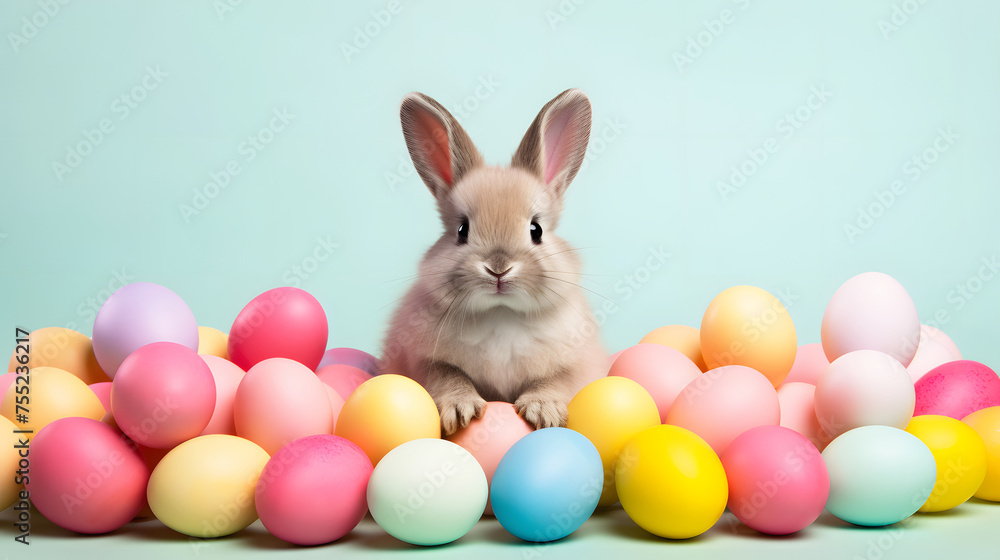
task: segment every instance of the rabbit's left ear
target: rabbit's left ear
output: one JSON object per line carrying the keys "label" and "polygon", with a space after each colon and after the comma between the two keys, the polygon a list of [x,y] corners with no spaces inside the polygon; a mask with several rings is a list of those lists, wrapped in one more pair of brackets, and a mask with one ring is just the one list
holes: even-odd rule
{"label": "rabbit's left ear", "polygon": [[563,194],[579,170],[585,156],[590,134],[592,116],[591,105],[587,96],[580,89],[569,89],[554,98],[543,107],[525,134],[512,160],[512,166],[522,168],[534,173],[559,196]]}

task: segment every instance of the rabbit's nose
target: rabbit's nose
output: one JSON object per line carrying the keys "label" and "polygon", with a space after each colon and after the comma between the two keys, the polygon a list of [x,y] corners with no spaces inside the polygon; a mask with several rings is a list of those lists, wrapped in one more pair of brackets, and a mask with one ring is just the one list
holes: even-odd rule
{"label": "rabbit's nose", "polygon": [[509,267],[503,271],[498,273],[493,270],[488,266],[484,266],[485,270],[491,275],[498,279],[500,279],[511,271],[513,267]]}

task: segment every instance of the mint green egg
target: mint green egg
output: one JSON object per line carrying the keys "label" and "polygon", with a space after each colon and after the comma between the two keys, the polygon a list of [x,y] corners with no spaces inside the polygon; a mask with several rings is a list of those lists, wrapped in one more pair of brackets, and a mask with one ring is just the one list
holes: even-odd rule
{"label": "mint green egg", "polygon": [[871,425],[850,430],[833,440],[822,453],[830,478],[830,492],[826,509],[838,518],[853,524],[865,526],[883,526],[899,522],[915,513],[931,494],[937,473],[935,460],[929,448],[915,436],[903,430],[887,426]]}

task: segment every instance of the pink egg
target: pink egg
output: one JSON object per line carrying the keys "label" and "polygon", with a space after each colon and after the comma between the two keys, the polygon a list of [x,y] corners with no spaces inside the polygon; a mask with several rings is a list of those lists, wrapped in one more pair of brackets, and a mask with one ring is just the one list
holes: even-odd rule
{"label": "pink egg", "polygon": [[969,360],[960,360],[944,364],[933,369],[921,378],[915,385],[916,397],[915,415],[944,415],[960,420],[966,416],[981,409],[1000,405],[1000,377],[990,368],[981,363]]}
{"label": "pink egg", "polygon": [[111,397],[112,382],[99,382],[88,385],[88,386],[100,400],[106,411],[111,411],[110,401]]}
{"label": "pink egg", "polygon": [[5,394],[6,391],[9,386],[14,383],[15,379],[17,376],[17,372],[11,372],[4,374],[0,375],[0,397]]}
{"label": "pink egg", "polygon": [[961,360],[962,356],[957,346],[945,333],[929,325],[920,325],[920,340],[914,356],[907,369],[915,383],[929,371],[939,366],[949,362]]}
{"label": "pink egg", "polygon": [[353,366],[342,364],[331,364],[322,367],[317,370],[316,375],[323,383],[332,388],[345,400],[351,395],[356,388],[374,376],[363,370]]}
{"label": "pink egg", "polygon": [[318,545],[338,540],[357,526],[367,511],[366,489],[373,470],[372,462],[358,446],[346,439],[332,435],[314,435],[295,440],[284,446],[273,455],[264,468],[257,483],[254,500],[261,522],[270,533],[283,540],[298,545]]}
{"label": "pink egg", "polygon": [[337,391],[324,383],[323,387],[330,401],[333,419],[333,427],[330,432],[336,431],[336,422],[343,407],[346,401]]}
{"label": "pink egg", "polygon": [[826,369],[829,364],[821,343],[813,343],[799,346],[796,355],[794,362],[788,376],[784,379],[783,383],[800,382],[808,383],[815,385],[818,379]]}
{"label": "pink egg", "polygon": [[815,400],[816,415],[824,432],[830,440],[854,428],[871,425],[885,425],[902,429],[906,427],[913,415],[915,400],[913,384],[906,369],[894,358],[882,352],[871,350],[860,350],[845,354],[832,362],[816,385]]}
{"label": "pink egg", "polygon": [[666,418],[666,423],[686,428],[702,437],[720,455],[734,439],[745,431],[758,426],[779,424],[780,412],[778,396],[771,382],[761,373],[749,367],[734,365],[721,367],[710,370],[688,384],[677,397]]}
{"label": "pink egg", "polygon": [[30,453],[30,473],[26,487],[30,494],[32,504],[49,520],[63,528],[80,533],[91,534],[107,533],[121,527],[134,518],[143,506],[150,472],[138,451],[118,432],[100,421],[81,417],[67,417],[48,424],[32,439]]}
{"label": "pink egg", "polygon": [[352,348],[341,347],[329,349],[324,353],[320,363],[317,367],[317,371],[325,366],[333,364],[340,364],[352,366],[365,371],[371,375],[377,375],[378,371],[378,359],[364,351]]}
{"label": "pink egg", "polygon": [[[517,441],[533,431],[532,427],[518,415],[513,405],[508,402],[488,402],[486,410],[481,418],[472,420],[469,425],[446,438],[462,447],[476,458],[486,475],[487,483],[491,483],[497,466],[504,455]],[[488,500],[485,514],[490,515],[494,514],[491,505]]]}
{"label": "pink egg", "polygon": [[784,535],[799,531],[815,521],[823,511],[830,491],[830,481],[827,469],[820,453],[804,436],[792,430],[778,426],[760,426],[749,430],[734,439],[721,456],[729,484],[729,496],[728,507],[738,519],[749,527],[765,534]]}
{"label": "pink egg", "polygon": [[200,354],[201,358],[208,366],[212,374],[216,388],[216,403],[211,419],[200,435],[219,434],[236,435],[234,412],[235,394],[240,383],[245,375],[244,371],[230,361],[214,355]]}
{"label": "pink egg", "polygon": [[624,349],[623,349],[616,352],[609,357],[609,366],[613,365],[614,363],[617,359],[624,351]]}
{"label": "pink egg", "polygon": [[665,422],[672,405],[683,389],[702,374],[701,370],[682,352],[671,347],[653,343],[640,343],[622,351],[611,367],[608,375],[625,377],[637,382],[652,396],[657,405],[661,422]]}
{"label": "pink egg", "polygon": [[169,448],[200,434],[212,417],[216,402],[216,386],[211,371],[195,350],[173,342],[158,342],[141,347],[132,353],[121,363],[113,382],[111,399],[113,416],[118,427],[135,442],[148,447]]}
{"label": "pink egg", "polygon": [[259,362],[246,373],[236,392],[234,414],[237,434],[257,444],[272,455],[285,444],[302,437],[321,434],[331,434],[334,427],[331,402],[321,382],[312,370],[298,362],[285,358],[271,358]]}
{"label": "pink egg", "polygon": [[859,350],[876,350],[890,355],[904,366],[908,365],[915,354],[920,335],[920,325],[917,310],[911,298],[903,286],[892,277],[880,272],[866,272],[851,278],[836,290],[825,309],[821,326],[821,340],[827,358],[832,361],[847,353]]}
{"label": "pink egg", "polygon": [[821,451],[832,440],[823,430],[815,413],[815,385],[801,382],[793,382],[791,383],[784,383],[777,389],[780,411],[780,426],[788,428],[804,436]]}
{"label": "pink egg", "polygon": [[249,302],[237,316],[230,330],[228,341],[228,352],[232,362],[247,371],[262,360],[278,357],[291,359],[301,363],[311,370],[316,370],[323,356],[328,336],[327,317],[321,305],[312,295],[298,288],[282,287],[264,292]]}

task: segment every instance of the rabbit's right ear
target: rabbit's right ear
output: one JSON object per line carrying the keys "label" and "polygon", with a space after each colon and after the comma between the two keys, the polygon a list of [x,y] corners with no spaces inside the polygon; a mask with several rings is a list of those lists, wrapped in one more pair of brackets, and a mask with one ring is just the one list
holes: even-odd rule
{"label": "rabbit's right ear", "polygon": [[452,115],[435,100],[421,93],[413,92],[404,97],[400,109],[400,115],[405,142],[416,170],[435,198],[440,199],[471,169],[482,164],[482,157],[467,134]]}

